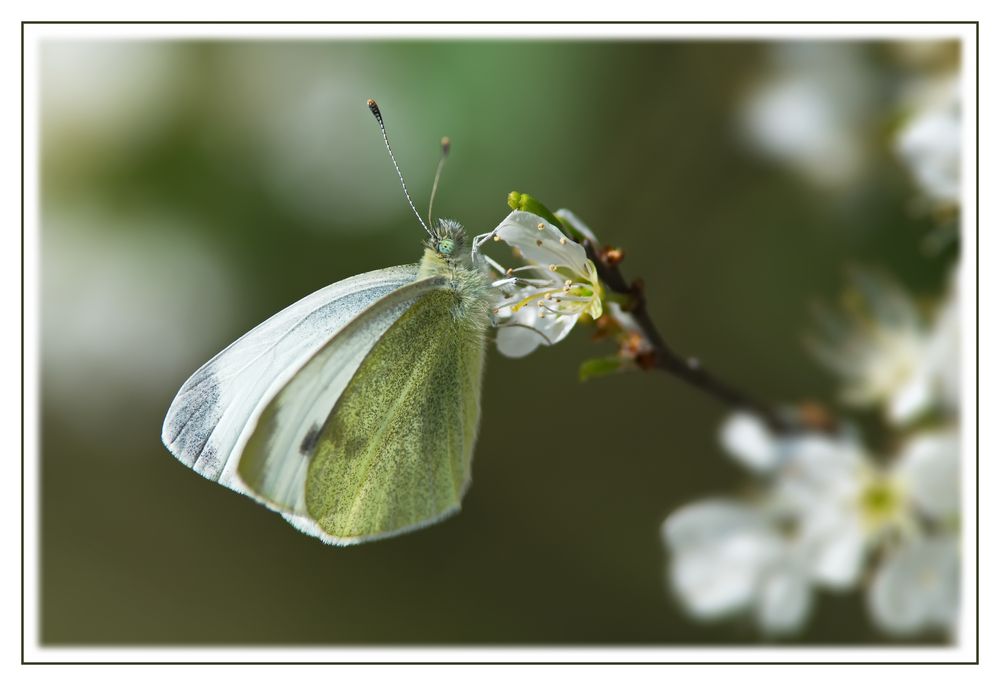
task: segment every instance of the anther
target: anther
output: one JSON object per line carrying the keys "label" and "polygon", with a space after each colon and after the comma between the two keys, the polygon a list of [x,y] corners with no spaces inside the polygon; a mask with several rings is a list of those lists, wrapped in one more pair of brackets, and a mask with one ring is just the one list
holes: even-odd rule
{"label": "anther", "polygon": [[541,223],[537,224],[537,229],[540,231],[544,230],[544,223]]}

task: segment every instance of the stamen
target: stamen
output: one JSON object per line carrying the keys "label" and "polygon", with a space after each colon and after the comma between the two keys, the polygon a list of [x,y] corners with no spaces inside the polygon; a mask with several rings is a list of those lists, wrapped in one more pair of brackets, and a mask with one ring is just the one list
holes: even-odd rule
{"label": "stamen", "polygon": [[[516,273],[526,271],[547,271],[547,268],[540,265],[534,264],[528,264],[512,269]],[[544,283],[551,283],[551,279],[546,279]]]}
{"label": "stamen", "polygon": [[524,286],[529,286],[537,288],[540,288],[551,285],[549,281],[538,279],[527,279],[519,277],[511,277],[509,278],[499,279],[491,283],[491,286],[497,288],[507,285]]}
{"label": "stamen", "polygon": [[495,242],[499,242],[501,239],[499,235],[495,234],[494,233],[493,240]]}
{"label": "stamen", "polygon": [[545,225],[543,224],[545,223],[541,223],[537,224],[537,229],[540,231],[544,230]]}
{"label": "stamen", "polygon": [[567,239],[565,237],[561,237],[559,241],[561,245],[565,245],[567,243]]}
{"label": "stamen", "polygon": [[505,272],[505,269],[499,263],[488,256],[484,254],[480,254],[479,257],[486,261],[489,266],[501,274]]}
{"label": "stamen", "polygon": [[[568,312],[561,311],[558,309],[550,306],[546,303],[539,302],[539,306],[547,311],[556,315],[556,316],[560,316],[568,314]],[[544,316],[544,314],[540,314],[539,317]]]}

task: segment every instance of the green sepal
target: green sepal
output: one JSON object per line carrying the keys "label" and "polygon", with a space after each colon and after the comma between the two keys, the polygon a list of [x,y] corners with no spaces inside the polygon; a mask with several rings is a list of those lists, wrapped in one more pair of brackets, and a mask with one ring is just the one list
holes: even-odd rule
{"label": "green sepal", "polygon": [[526,211],[538,215],[561,230],[576,242],[582,244],[587,237],[568,221],[559,218],[537,199],[527,194],[513,191],[507,195],[508,206],[513,210]]}
{"label": "green sepal", "polygon": [[508,206],[513,210],[528,211],[541,217],[561,230],[565,229],[563,222],[553,213],[539,201],[532,196],[514,191],[507,195]]}
{"label": "green sepal", "polygon": [[584,361],[579,367],[578,376],[581,382],[611,374],[622,370],[626,360],[618,356],[608,356],[601,358],[595,358]]}

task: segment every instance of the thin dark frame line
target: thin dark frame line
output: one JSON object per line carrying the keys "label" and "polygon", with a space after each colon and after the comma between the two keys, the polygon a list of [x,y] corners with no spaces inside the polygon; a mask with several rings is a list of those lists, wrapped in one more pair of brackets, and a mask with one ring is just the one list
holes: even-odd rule
{"label": "thin dark frame line", "polygon": [[[732,21],[458,21],[266,21],[262,20],[162,21],[134,20],[105,21],[87,20],[23,20],[20,27],[20,95],[21,99],[20,148],[21,191],[20,197],[21,248],[20,252],[21,274],[21,368],[20,381],[21,403],[21,485],[21,581],[21,665],[282,665],[291,664],[314,665],[737,665],[978,665],[980,661],[980,506],[979,432],[980,410],[979,357],[979,278],[980,154],[979,115],[980,111],[979,20],[905,20],[841,21],[791,20],[769,21],[754,20]],[[610,26],[627,25],[845,25],[975,25],[975,76],[976,110],[975,145],[976,162],[975,207],[975,362],[975,411],[976,421],[975,464],[976,490],[975,521],[976,580],[975,617],[976,635],[974,661],[897,662],[800,662],[796,661],[750,662],[413,662],[174,662],[138,661],[64,662],[25,661],[25,616],[25,536],[24,523],[25,501],[25,431],[24,422],[25,392],[25,213],[25,109],[24,86],[25,29],[27,25],[383,25],[606,25]]]}
{"label": "thin dark frame line", "polygon": [[326,662],[320,661],[298,662],[234,662],[230,661],[208,662],[155,662],[151,661],[133,662],[88,662],[84,661],[62,662],[42,662],[34,661],[21,664],[33,666],[104,666],[113,665],[130,666],[141,665],[145,666],[176,665],[185,666],[217,665],[221,666],[252,665],[273,666],[282,665],[324,665],[339,666],[376,665],[380,666],[463,665],[529,666],[540,665],[571,665],[650,666],[654,665],[671,666],[752,666],[841,665],[866,666],[871,665],[886,666],[911,665],[930,666],[979,665],[978,661],[945,662],[941,661],[929,662],[825,662],[812,661],[808,662],[782,662],[778,661],[740,662],[689,661],[679,662],[611,662],[605,661],[583,662],[565,662],[551,661],[533,662],[435,661],[403,662]]}
{"label": "thin dark frame line", "polygon": [[21,471],[20,478],[21,516],[20,538],[21,558],[21,577],[20,581],[21,593],[20,603],[21,615],[21,662],[25,665],[24,625],[25,619],[25,536],[24,519],[25,497],[24,479],[25,461],[25,419],[24,415],[25,399],[25,306],[24,302],[25,288],[25,215],[24,211],[25,199],[24,175],[25,155],[25,134],[24,61],[25,48],[24,37],[25,23],[20,26],[21,50],[20,99],[21,97],[20,148],[21,188],[20,199],[21,245],[20,256],[21,314],[20,318],[21,332],[21,348],[20,361],[21,365],[20,382],[21,406]]}
{"label": "thin dark frame line", "polygon": [[979,473],[979,424],[980,420],[979,383],[979,265],[980,261],[979,246],[980,161],[979,129],[980,95],[979,31],[979,23],[975,22],[975,42],[976,64],[975,81],[976,103],[975,153],[976,157],[975,224],[976,239],[975,292],[975,319],[976,323],[975,340],[975,392],[976,440],[975,479],[976,501],[975,509],[976,529],[975,543],[976,557],[976,579],[975,583],[976,593],[975,611],[976,641],[976,661],[978,665],[980,653],[980,514],[979,516],[981,491]]}
{"label": "thin dark frame line", "polygon": [[601,21],[597,20],[546,20],[542,21],[490,20],[417,20],[409,21],[377,20],[315,21],[301,20],[208,20],[204,21],[184,20],[173,21],[163,20],[24,20],[21,24],[52,25],[655,25],[855,25],[978,25],[979,20],[874,20],[870,21],[854,20],[779,20],[773,21],[757,20],[735,21],[711,20],[652,21],[620,20]]}

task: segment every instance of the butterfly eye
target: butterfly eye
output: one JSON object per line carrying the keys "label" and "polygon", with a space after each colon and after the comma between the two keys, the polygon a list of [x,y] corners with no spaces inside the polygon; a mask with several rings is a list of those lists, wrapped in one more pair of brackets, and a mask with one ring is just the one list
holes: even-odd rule
{"label": "butterfly eye", "polygon": [[443,238],[438,241],[437,248],[437,252],[444,256],[449,256],[455,251],[455,241],[450,238]]}

